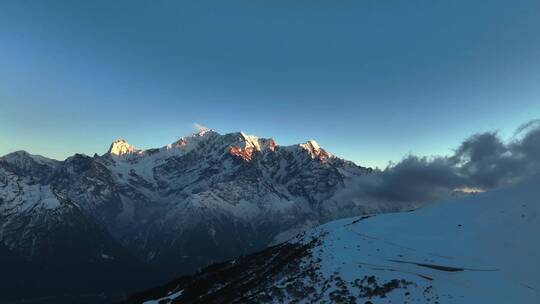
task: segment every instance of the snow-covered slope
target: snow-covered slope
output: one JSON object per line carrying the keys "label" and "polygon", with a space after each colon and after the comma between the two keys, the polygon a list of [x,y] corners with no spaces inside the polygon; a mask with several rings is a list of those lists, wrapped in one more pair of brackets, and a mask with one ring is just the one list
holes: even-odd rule
{"label": "snow-covered slope", "polygon": [[[253,255],[209,267],[196,275],[179,279],[164,286],[132,297],[130,302],[137,303],[158,299],[165,299],[161,303],[360,303],[540,303],[540,189],[540,175],[516,186],[460,198],[436,204],[411,212],[358,217],[334,221],[312,230],[288,242]],[[173,300],[166,298],[172,294],[176,295]]]}

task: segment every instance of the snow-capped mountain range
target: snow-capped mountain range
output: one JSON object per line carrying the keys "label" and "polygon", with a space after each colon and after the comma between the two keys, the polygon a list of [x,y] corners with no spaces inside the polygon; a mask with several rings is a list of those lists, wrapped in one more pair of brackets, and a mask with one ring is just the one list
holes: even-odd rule
{"label": "snow-capped mountain range", "polygon": [[269,245],[284,241],[304,230],[338,218],[380,211],[392,211],[390,207],[379,208],[346,197],[348,189],[354,186],[357,178],[370,174],[371,170],[334,156],[323,149],[315,141],[289,146],[280,146],[272,139],[260,138],[240,132],[223,135],[211,130],[204,130],[157,149],[139,150],[122,139],[114,141],[107,152],[93,157],[77,154],[63,161],[56,161],[22,151],[11,153],[0,158],[0,242],[12,253],[30,262],[52,264],[48,269],[54,269],[66,255],[76,263],[89,263],[89,269],[94,269],[96,264],[130,268],[139,262],[158,270],[158,278],[190,273],[212,262],[225,260],[262,249]]}
{"label": "snow-capped mountain range", "polygon": [[371,304],[392,303],[540,303],[540,239],[538,235],[540,228],[540,176],[534,176],[521,184],[438,203],[410,212],[355,217],[333,221],[309,231],[287,242],[252,255],[213,265],[194,275],[180,278],[160,287],[132,296],[127,303],[367,303]]}

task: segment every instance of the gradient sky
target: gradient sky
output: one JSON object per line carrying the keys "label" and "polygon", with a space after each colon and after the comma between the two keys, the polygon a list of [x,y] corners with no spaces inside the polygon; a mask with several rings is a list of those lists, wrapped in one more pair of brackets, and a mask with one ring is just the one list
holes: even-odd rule
{"label": "gradient sky", "polygon": [[145,1],[0,1],[0,155],[20,149],[58,159],[80,152],[104,154],[113,138],[124,138],[139,148],[160,147],[192,132],[192,123],[203,124],[222,133],[242,130],[253,135],[275,138],[278,144],[291,144],[313,139],[332,153],[364,165],[384,167],[389,160],[398,161],[407,153],[423,155],[448,154],[466,137],[476,132],[498,130],[508,138],[517,126],[540,115],[540,1]]}

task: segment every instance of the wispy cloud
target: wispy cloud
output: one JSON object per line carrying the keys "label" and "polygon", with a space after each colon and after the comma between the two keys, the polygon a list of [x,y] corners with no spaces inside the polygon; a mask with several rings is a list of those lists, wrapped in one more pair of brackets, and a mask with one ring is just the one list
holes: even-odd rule
{"label": "wispy cloud", "polygon": [[193,129],[198,133],[198,132],[207,131],[211,129],[203,125],[196,122],[192,124]]}

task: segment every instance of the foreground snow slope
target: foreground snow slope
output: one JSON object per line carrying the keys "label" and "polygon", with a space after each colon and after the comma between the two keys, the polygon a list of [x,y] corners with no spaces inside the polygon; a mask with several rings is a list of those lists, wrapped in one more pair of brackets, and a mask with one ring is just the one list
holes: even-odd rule
{"label": "foreground snow slope", "polygon": [[231,262],[212,266],[194,276],[182,278],[167,285],[133,297],[132,302],[158,299],[174,292],[183,291],[174,301],[180,303],[265,302],[330,303],[540,303],[540,189],[540,177],[537,176],[519,185],[436,204],[411,212],[352,218],[332,222],[312,230],[289,242]]}
{"label": "foreground snow slope", "polygon": [[[314,235],[328,232],[321,247],[316,248],[313,252],[322,259],[321,272],[327,278],[336,270],[344,281],[351,282],[358,278],[358,274],[374,275],[382,282],[398,278],[415,282],[419,288],[412,288],[410,298],[421,300],[431,298],[446,303],[511,303],[538,303],[540,299],[540,237],[540,221],[538,217],[540,210],[540,179],[536,178],[521,186],[510,189],[505,189],[439,204],[409,213],[381,215],[351,224],[353,221],[343,220],[334,222],[310,233]],[[389,294],[387,299],[379,302],[389,302],[392,298],[401,299],[404,294],[396,292]],[[425,288],[431,288],[426,296]]]}

